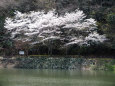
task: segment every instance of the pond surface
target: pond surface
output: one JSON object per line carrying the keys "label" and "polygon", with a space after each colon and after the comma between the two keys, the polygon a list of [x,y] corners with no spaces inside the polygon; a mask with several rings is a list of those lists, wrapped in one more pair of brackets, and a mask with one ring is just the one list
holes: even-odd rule
{"label": "pond surface", "polygon": [[23,69],[25,70],[19,69],[0,69],[0,86],[115,86],[115,73],[111,72],[97,71],[85,71],[69,70],[27,70]]}

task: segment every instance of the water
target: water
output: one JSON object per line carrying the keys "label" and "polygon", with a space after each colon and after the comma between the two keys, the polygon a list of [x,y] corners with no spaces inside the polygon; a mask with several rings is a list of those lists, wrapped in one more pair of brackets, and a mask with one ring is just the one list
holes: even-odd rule
{"label": "water", "polygon": [[99,71],[101,72],[97,71],[84,71],[68,70],[30,70],[14,69],[0,69],[0,86],[115,86],[115,74],[114,72],[110,72],[104,71],[106,72]]}

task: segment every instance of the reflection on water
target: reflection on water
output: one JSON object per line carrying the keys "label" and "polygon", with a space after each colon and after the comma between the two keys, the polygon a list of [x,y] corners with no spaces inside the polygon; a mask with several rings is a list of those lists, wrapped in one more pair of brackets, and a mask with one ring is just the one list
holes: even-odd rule
{"label": "reflection on water", "polygon": [[31,70],[9,69],[0,69],[0,86],[115,86],[115,73],[111,72],[110,72],[105,71],[107,72],[102,71],[104,72],[94,71],[84,71],[68,70]]}

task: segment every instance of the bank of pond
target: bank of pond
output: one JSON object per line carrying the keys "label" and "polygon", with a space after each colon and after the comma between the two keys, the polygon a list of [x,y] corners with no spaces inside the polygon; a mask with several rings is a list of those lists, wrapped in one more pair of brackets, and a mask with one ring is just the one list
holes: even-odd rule
{"label": "bank of pond", "polygon": [[25,57],[9,58],[4,58],[0,59],[0,68],[12,68],[27,69],[64,69],[71,70],[69,69],[84,70],[106,70],[115,71],[115,59],[111,58],[85,58],[81,57],[77,58],[67,57],[55,57],[55,58],[51,56],[50,57],[44,56],[28,56],[30,57]]}

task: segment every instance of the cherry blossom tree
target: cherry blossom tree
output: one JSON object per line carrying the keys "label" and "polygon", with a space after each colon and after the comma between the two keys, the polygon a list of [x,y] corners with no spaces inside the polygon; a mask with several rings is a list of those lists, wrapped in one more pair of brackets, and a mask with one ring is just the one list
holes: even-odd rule
{"label": "cherry blossom tree", "polygon": [[91,18],[87,19],[85,14],[81,11],[78,9],[73,12],[67,13],[66,13],[63,15],[58,15],[55,10],[49,11],[50,12],[39,11],[35,12],[33,11],[26,13],[22,13],[18,11],[15,12],[15,16],[12,18],[6,18],[5,25],[4,27],[12,34],[11,38],[15,40],[20,40],[24,42],[28,42],[31,44],[42,43],[46,43],[46,45],[49,41],[51,42],[55,42],[53,41],[58,40],[62,42],[62,43],[58,45],[62,45],[60,46],[65,47],[75,44],[80,45],[80,46],[85,45],[89,46],[90,45],[89,41],[91,42],[100,43],[104,42],[106,39],[105,35],[99,35],[98,31],[97,33],[98,28],[97,27],[96,22],[95,20]]}

